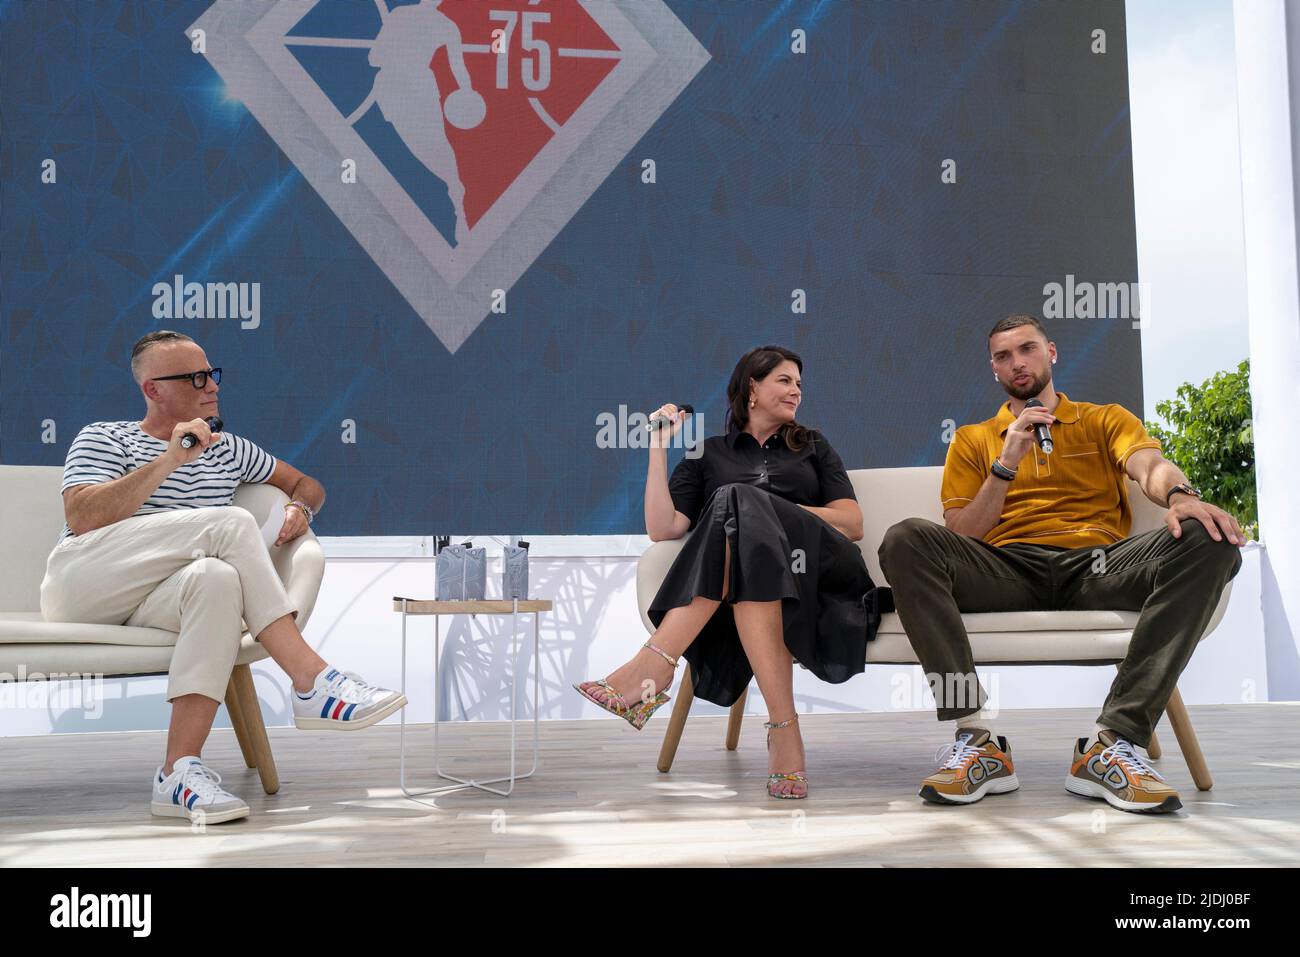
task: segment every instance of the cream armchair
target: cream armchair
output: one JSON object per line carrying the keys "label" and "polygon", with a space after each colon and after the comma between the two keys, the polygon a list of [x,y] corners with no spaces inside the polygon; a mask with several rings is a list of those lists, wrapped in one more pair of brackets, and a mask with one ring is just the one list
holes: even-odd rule
{"label": "cream armchair", "polygon": [[[60,491],[62,467],[0,465],[0,681],[41,680],[50,675],[98,675],[116,677],[167,674],[177,634],[153,628],[44,622],[40,610],[39,590],[48,556],[65,522]],[[267,794],[278,791],[278,778],[249,665],[268,656],[265,650],[245,633],[224,700],[247,767],[256,769]],[[311,615],[323,577],[325,560],[319,543],[310,531],[288,545],[272,550],[272,562],[298,612],[297,623],[302,629]],[[279,515],[288,497],[272,485],[242,485],[235,493],[234,504],[251,512],[261,526]]]}
{"label": "cream armchair", "polygon": [[[1115,610],[963,614],[977,665],[1115,665],[1125,657],[1138,612]],[[859,545],[874,583],[887,584],[876,553],[887,529],[904,518],[916,516],[943,523],[939,493],[942,467],[916,467],[849,471],[864,518],[864,536]],[[637,589],[641,618],[648,632],[654,632],[646,611],[682,546],[681,540],[654,543],[639,559]],[[1210,790],[1212,779],[1179,692],[1175,690],[1165,709],[1197,789]],[[868,644],[867,663],[918,664],[896,613],[884,615],[876,639]],[[661,772],[670,771],[693,697],[688,665],[685,666],[657,765]],[[1135,533],[1159,527],[1165,512],[1145,498],[1136,484],[1129,482],[1129,497],[1133,508]],[[731,708],[725,745],[730,751],[737,747],[746,696],[742,696]],[[1217,627],[1225,611],[1232,583],[1226,587],[1202,639]],[[1153,758],[1160,757],[1160,746],[1153,735],[1148,753]]]}

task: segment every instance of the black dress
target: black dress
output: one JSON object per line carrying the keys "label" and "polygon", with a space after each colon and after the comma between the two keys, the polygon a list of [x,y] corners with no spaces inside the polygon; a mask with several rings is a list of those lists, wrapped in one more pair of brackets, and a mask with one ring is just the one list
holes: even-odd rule
{"label": "black dress", "polygon": [[886,589],[875,589],[857,544],[800,505],[821,506],[838,499],[857,498],[841,460],[818,430],[811,430],[809,441],[798,453],[789,449],[780,431],[761,446],[751,434],[732,427],[726,435],[706,438],[701,456],[681,460],[668,483],[675,508],[691,519],[691,530],[646,614],[657,628],[670,609],[690,604],[697,595],[720,601],[726,542],[731,542],[729,594],[686,651],[696,696],[725,707],[735,702],[754,676],[740,642],[730,604],[739,601],[781,601],[785,645],[795,660],[828,683],[841,683],[865,669],[866,643],[875,637]]}

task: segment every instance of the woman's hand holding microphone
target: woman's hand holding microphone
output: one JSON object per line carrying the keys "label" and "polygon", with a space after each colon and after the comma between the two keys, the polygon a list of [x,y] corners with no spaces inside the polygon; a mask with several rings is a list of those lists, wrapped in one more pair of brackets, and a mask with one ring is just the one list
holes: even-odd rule
{"label": "woman's hand holding microphone", "polygon": [[[686,417],[691,413],[689,407],[679,409],[675,404],[666,403],[650,414],[650,448],[665,448],[671,446],[671,441],[683,427]],[[660,418],[668,420],[661,425],[655,425],[655,420]]]}

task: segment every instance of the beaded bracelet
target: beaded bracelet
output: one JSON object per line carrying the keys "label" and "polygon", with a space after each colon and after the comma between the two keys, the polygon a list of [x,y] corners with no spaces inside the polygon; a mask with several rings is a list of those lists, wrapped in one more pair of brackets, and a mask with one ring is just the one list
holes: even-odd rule
{"label": "beaded bracelet", "polygon": [[314,518],[314,512],[310,507],[300,500],[295,500],[290,502],[286,503],[286,507],[293,506],[301,509],[309,525],[311,524]]}
{"label": "beaded bracelet", "polygon": [[999,458],[995,458],[991,466],[991,473],[998,478],[1007,481],[1011,481],[1015,479],[1017,473],[1017,469],[1011,469],[1002,464]]}

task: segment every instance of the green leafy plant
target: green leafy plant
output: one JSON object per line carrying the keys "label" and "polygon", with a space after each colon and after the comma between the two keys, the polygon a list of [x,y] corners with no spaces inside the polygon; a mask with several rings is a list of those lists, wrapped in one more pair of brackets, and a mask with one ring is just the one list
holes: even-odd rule
{"label": "green leafy plant", "polygon": [[1190,482],[1202,492],[1204,499],[1231,513],[1251,538],[1258,536],[1258,517],[1248,359],[1242,361],[1235,371],[1221,371],[1198,387],[1186,382],[1177,388],[1177,399],[1158,402],[1155,410],[1170,427],[1166,429],[1154,423],[1146,423],[1147,431],[1161,443],[1165,455],[1182,470]]}

